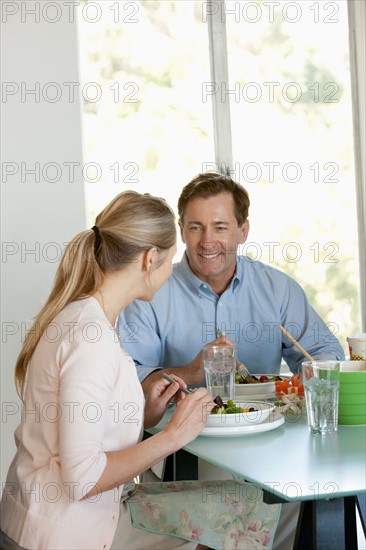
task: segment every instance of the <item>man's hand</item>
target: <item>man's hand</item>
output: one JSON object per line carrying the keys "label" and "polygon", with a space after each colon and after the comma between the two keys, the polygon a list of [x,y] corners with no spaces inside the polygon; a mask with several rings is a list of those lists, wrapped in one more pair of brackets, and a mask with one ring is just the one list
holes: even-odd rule
{"label": "man's hand", "polygon": [[[142,381],[142,385],[145,395],[148,395],[152,383],[160,379],[163,372],[164,372],[170,375],[174,374],[184,380],[187,385],[192,386],[198,386],[200,385],[205,386],[205,375],[203,361],[203,354],[201,350],[190,364],[183,366],[178,366],[161,369],[159,369],[153,372]],[[209,343],[212,345],[224,344],[235,345],[235,342],[226,336],[223,335]]]}
{"label": "man's hand", "polygon": [[[186,367],[188,375],[188,380],[187,375],[182,377],[191,385],[199,385],[205,382],[205,377],[203,355],[202,349],[191,364]],[[213,346],[215,345],[224,344],[235,345],[235,342],[226,336],[223,335],[208,343]]]}

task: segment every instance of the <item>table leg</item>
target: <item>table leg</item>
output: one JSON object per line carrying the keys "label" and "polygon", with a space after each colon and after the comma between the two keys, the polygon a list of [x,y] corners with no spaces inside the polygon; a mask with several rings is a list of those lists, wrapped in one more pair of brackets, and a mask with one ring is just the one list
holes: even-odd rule
{"label": "table leg", "polygon": [[360,519],[364,534],[366,537],[366,493],[364,494],[358,495],[355,497]]}
{"label": "table leg", "polygon": [[301,503],[299,517],[296,532],[294,544],[294,550],[312,550],[312,531],[313,527],[312,514],[312,502],[306,501]]}
{"label": "table leg", "polygon": [[[198,480],[198,457],[180,448],[180,450],[166,458],[162,477],[162,481],[194,480]],[[152,437],[150,433],[144,431],[143,440]]]}
{"label": "table leg", "polygon": [[345,543],[346,549],[352,550],[358,548],[357,539],[357,533],[356,510],[356,498],[352,496],[344,498],[344,515],[345,537]]}
{"label": "table leg", "polygon": [[163,481],[195,480],[198,480],[198,457],[182,449],[167,457],[164,472]]}
{"label": "table leg", "polygon": [[302,503],[300,512],[298,529],[296,534],[294,548],[297,550],[357,550],[357,538],[355,504],[355,497],[346,497],[344,498],[326,500],[306,501]]}

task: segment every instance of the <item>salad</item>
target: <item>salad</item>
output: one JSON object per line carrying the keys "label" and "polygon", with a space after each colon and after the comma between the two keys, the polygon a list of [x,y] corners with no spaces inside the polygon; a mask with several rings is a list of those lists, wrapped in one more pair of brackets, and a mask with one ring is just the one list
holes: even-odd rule
{"label": "salad", "polygon": [[253,407],[247,408],[237,407],[232,400],[228,400],[227,403],[224,403],[221,397],[217,396],[213,400],[217,405],[211,410],[211,414],[230,414],[243,413],[254,412],[258,410]]}
{"label": "salad", "polygon": [[245,379],[237,372],[235,374],[235,383],[238,384],[252,384],[263,383],[281,381],[282,379],[280,376],[276,375],[260,375],[258,376],[251,374],[251,376]]}

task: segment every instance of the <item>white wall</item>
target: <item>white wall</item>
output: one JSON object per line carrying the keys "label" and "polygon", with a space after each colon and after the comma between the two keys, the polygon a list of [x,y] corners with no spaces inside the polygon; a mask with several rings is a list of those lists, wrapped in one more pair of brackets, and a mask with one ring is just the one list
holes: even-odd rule
{"label": "white wall", "polygon": [[[21,345],[21,324],[32,318],[40,308],[51,288],[57,264],[65,242],[85,227],[85,210],[84,189],[79,170],[73,183],[64,162],[82,162],[80,102],[77,93],[75,100],[64,92],[59,101],[52,102],[59,90],[56,86],[48,86],[48,82],[55,82],[65,92],[64,82],[78,82],[77,41],[76,23],[71,23],[67,13],[57,23],[50,23],[40,14],[39,23],[35,20],[37,16],[21,12],[21,4],[34,6],[34,2],[0,3],[19,7],[18,13],[9,15],[2,10],[2,128],[2,148],[1,235],[2,245],[1,268],[1,323],[2,333],[1,356],[1,396],[2,406],[1,429],[1,482],[5,480],[7,470],[15,450],[13,432],[20,419],[20,413],[13,414],[20,406],[13,383],[14,364]],[[40,182],[36,184],[34,175],[25,172],[25,168],[34,168],[36,162],[40,163]],[[40,91],[39,98],[32,95],[21,95],[21,90],[35,88],[38,81]],[[56,17],[50,11],[46,19]],[[10,176],[9,170],[19,171]],[[59,176],[60,181],[49,182]],[[58,164],[45,166],[52,162]]]}

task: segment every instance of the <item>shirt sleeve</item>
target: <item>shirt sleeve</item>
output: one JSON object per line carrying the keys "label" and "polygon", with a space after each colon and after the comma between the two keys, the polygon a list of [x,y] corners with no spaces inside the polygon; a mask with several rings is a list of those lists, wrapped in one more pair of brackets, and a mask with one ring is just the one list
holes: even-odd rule
{"label": "shirt sleeve", "polygon": [[[342,347],[335,335],[310,304],[304,291],[298,283],[288,276],[288,281],[284,292],[281,310],[281,323],[288,331],[314,359],[323,359],[344,360],[344,352]],[[292,372],[297,373],[301,368],[301,364],[305,359],[301,353],[290,341],[286,336],[282,335],[282,355]]]}
{"label": "shirt sleeve", "polygon": [[108,409],[119,366],[118,355],[107,326],[92,322],[78,327],[73,333],[73,342],[63,342],[60,351],[60,404],[62,413],[60,421],[60,460],[62,481],[71,501],[83,498],[97,482],[105,468],[107,461],[103,442],[111,413]]}
{"label": "shirt sleeve", "polygon": [[162,359],[162,346],[157,323],[154,311],[150,303],[141,302],[136,300],[125,309],[120,316],[118,325],[121,345],[131,356],[135,363],[140,383],[150,374],[154,371],[162,367],[161,363]]}

